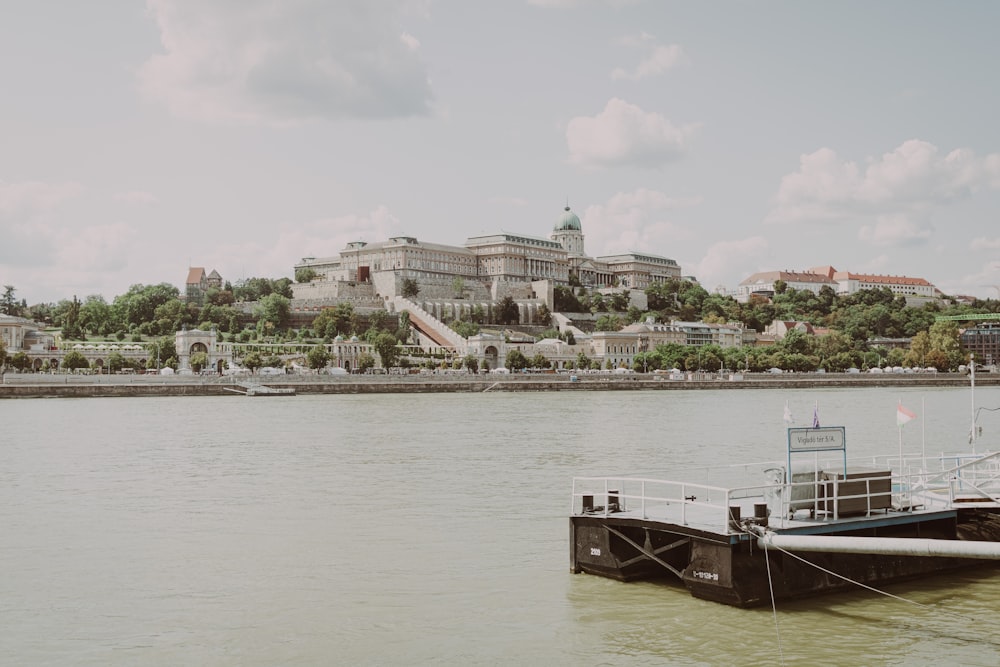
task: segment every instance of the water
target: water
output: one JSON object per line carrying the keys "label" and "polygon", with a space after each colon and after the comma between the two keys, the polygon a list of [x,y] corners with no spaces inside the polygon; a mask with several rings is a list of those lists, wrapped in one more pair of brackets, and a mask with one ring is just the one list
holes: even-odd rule
{"label": "water", "polygon": [[[783,459],[783,411],[786,400],[800,425],[810,425],[815,403],[824,425],[845,425],[851,455],[896,453],[895,402],[927,416],[925,433],[917,420],[904,430],[907,453],[964,450],[972,411],[966,390],[784,390],[442,394],[338,396],[11,400],[0,404],[0,662],[38,665],[330,665],[525,665],[930,664],[997,665],[1000,657],[1000,569],[988,568],[892,586],[888,590],[924,607],[860,591],[779,605],[776,622],[771,609],[740,610],[693,599],[684,589],[661,583],[624,584],[592,576],[570,574],[567,517],[572,476],[671,470],[684,467]],[[983,412],[984,444],[997,448],[1000,412]],[[977,389],[977,405],[1000,408],[1000,388]]]}

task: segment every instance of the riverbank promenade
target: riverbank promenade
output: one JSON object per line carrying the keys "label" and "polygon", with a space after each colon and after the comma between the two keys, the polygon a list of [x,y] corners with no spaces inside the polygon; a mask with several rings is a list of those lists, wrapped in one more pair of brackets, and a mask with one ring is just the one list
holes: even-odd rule
{"label": "riverbank promenade", "polygon": [[[245,376],[135,375],[4,374],[0,390],[0,398],[166,396],[240,396],[231,389],[252,385],[293,388],[297,394],[424,393],[460,393],[530,391],[621,391],[654,390],[658,391],[891,387],[966,387],[970,383],[968,375],[956,373],[918,374],[750,374],[720,377],[694,373],[677,380],[653,374],[529,374],[487,375],[448,371],[435,374],[392,375],[357,375],[335,376],[300,374],[261,376]],[[976,386],[1000,386],[1000,374],[976,374]]]}

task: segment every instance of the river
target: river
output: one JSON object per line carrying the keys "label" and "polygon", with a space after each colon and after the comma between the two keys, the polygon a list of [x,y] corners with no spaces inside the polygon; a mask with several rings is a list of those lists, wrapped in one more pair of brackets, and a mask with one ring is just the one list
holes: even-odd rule
{"label": "river", "polygon": [[[811,425],[814,408],[824,425],[845,425],[849,455],[894,454],[899,441],[895,418],[897,400],[921,416],[903,429],[907,453],[965,450],[972,408],[967,389],[870,389],[337,395],[260,398],[204,397],[0,400],[0,659],[6,664],[57,665],[749,665],[938,664],[997,665],[1000,660],[1000,570],[994,566],[887,587],[896,599],[863,590],[745,611],[694,599],[682,588],[663,583],[626,583],[570,573],[567,523],[572,476],[674,471],[684,467],[784,459],[785,402],[800,425]],[[999,447],[1000,412],[983,412],[981,449]],[[1000,408],[1000,387],[977,389],[977,406]]]}

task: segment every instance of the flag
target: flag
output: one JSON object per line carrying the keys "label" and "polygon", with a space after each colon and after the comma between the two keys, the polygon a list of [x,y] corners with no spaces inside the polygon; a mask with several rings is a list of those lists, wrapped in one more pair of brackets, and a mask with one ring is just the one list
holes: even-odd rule
{"label": "flag", "polygon": [[897,408],[897,426],[901,427],[908,422],[917,417],[917,415],[903,406],[900,401]]}
{"label": "flag", "polygon": [[784,409],[784,415],[783,419],[786,424],[794,424],[794,419],[791,412],[787,402],[787,400]]}
{"label": "flag", "polygon": [[820,428],[820,423],[818,415],[818,404],[814,406],[814,411],[812,427],[815,428]]}

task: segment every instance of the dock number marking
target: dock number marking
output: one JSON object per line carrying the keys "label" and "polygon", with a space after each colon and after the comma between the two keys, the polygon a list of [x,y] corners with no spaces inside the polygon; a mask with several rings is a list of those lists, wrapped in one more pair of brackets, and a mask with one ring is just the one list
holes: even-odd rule
{"label": "dock number marking", "polygon": [[711,581],[718,581],[719,577],[718,573],[709,572],[703,571],[693,571],[693,577],[696,578]]}
{"label": "dock number marking", "polygon": [[601,556],[601,549],[592,547],[590,550],[590,555],[593,556]]}

